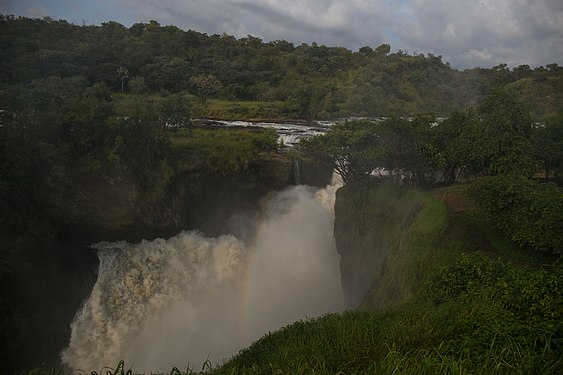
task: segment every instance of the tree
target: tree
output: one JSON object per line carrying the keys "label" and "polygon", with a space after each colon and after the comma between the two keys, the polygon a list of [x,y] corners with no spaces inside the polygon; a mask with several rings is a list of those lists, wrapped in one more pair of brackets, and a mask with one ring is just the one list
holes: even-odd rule
{"label": "tree", "polygon": [[469,174],[474,175],[520,174],[527,176],[533,175],[538,169],[538,165],[533,156],[533,151],[530,139],[532,124],[527,108],[518,98],[515,92],[508,89],[493,89],[478,110],[468,110],[462,115],[457,115],[450,121],[445,122],[443,126],[452,126],[458,129],[452,131],[460,135],[451,139],[453,151],[450,155],[454,163],[461,163]]}
{"label": "tree", "polygon": [[389,44],[382,44],[375,49],[375,54],[379,57],[384,57],[390,53],[391,48]]}
{"label": "tree", "polygon": [[535,128],[533,130],[531,137],[532,142],[536,159],[540,162],[546,180],[552,173],[558,175],[563,172],[563,114],[560,114],[558,117],[550,119],[544,124],[540,124]]}
{"label": "tree", "polygon": [[397,186],[401,181],[400,172],[408,170],[413,172],[417,169],[417,165],[419,161],[419,156],[416,145],[417,133],[413,122],[405,119],[397,118],[392,118],[377,124],[376,130],[380,141],[378,144],[379,150],[378,154],[381,156],[381,166],[393,172]]}
{"label": "tree", "polygon": [[203,97],[204,102],[206,102],[209,95],[213,94],[219,91],[222,87],[221,82],[212,74],[203,74],[196,76],[192,77],[190,80],[197,88]]}
{"label": "tree", "polygon": [[117,69],[117,72],[121,82],[121,92],[123,95],[124,89],[124,85],[125,81],[128,77],[129,71],[128,73],[128,69],[122,66]]}
{"label": "tree", "polygon": [[430,129],[431,142],[433,146],[439,154],[442,159],[441,168],[442,166],[442,175],[439,181],[447,184],[455,183],[463,173],[466,163],[462,154],[460,145],[461,141],[461,136],[464,126],[468,123],[469,119],[474,116],[473,110],[455,111],[450,114],[448,118]]}
{"label": "tree", "polygon": [[365,184],[368,180],[370,174],[376,167],[381,166],[382,156],[378,147],[380,139],[377,133],[377,123],[369,120],[355,120],[335,124],[330,128],[326,134],[314,137],[300,142],[307,152],[323,157],[328,157],[333,163],[335,171],[340,174],[345,184],[351,186],[360,186]]}
{"label": "tree", "polygon": [[184,92],[163,97],[158,104],[157,109],[159,120],[161,124],[161,130],[164,131],[168,127],[186,127],[191,125],[191,107],[189,98]]}

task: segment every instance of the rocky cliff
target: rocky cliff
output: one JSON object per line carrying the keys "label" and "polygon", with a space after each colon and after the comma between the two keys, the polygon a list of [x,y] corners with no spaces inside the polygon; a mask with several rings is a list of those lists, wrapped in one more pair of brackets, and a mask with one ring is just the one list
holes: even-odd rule
{"label": "rocky cliff", "polygon": [[[366,297],[374,287],[385,266],[385,260],[388,254],[401,240],[402,235],[420,210],[420,206],[404,199],[399,199],[404,192],[391,185],[379,184],[363,190],[351,190],[345,187],[338,190],[335,208],[335,222],[334,233],[337,250],[341,256],[341,271],[342,285],[348,308],[357,308],[363,304]],[[378,304],[375,302],[370,305]]]}

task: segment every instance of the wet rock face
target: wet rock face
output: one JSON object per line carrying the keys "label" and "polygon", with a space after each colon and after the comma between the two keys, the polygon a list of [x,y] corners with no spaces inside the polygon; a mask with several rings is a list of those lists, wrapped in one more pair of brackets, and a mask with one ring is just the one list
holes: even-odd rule
{"label": "wet rock face", "polygon": [[387,279],[383,277],[387,269],[390,254],[401,250],[404,237],[422,208],[421,204],[415,200],[400,195],[395,190],[384,186],[376,185],[371,187],[369,193],[351,192],[346,187],[338,191],[336,197],[334,234],[336,246],[341,258],[340,266],[342,285],[348,308],[369,308],[380,307],[400,300],[401,286],[393,279]]}
{"label": "wet rock face", "polygon": [[61,167],[54,167],[45,173],[46,190],[39,192],[42,209],[59,228],[63,238],[87,244],[97,241],[119,239],[130,241],[137,241],[148,236],[163,236],[175,234],[178,229],[198,229],[210,232],[213,226],[223,227],[233,213],[255,207],[262,197],[272,190],[281,190],[290,183],[291,161],[287,158],[275,155],[260,160],[260,171],[256,173],[248,172],[243,174],[201,170],[182,173],[173,178],[158,199],[153,192],[143,190],[133,178],[121,175],[110,177],[88,172]]}
{"label": "wet rock face", "polygon": [[[231,233],[234,229],[233,218],[256,210],[264,197],[271,192],[281,190],[294,182],[294,164],[288,155],[266,154],[261,157],[255,170],[242,173],[205,170],[188,171],[173,177],[160,198],[155,198],[151,192],[146,192],[130,178],[120,176],[111,178],[90,173],[59,168],[54,168],[47,178],[48,190],[43,193],[47,211],[52,218],[66,228],[62,236],[87,245],[102,240],[124,240],[132,242],[159,237],[168,237],[182,230],[199,230],[210,236]],[[330,164],[308,159],[300,159],[299,165],[302,184],[323,187],[329,183],[332,172]]]}
{"label": "wet rock face", "polygon": [[368,293],[375,279],[379,274],[389,249],[389,245],[384,232],[378,225],[377,218],[369,213],[362,212],[344,197],[345,191],[338,191],[335,209],[335,217],[334,236],[337,249],[341,257],[340,266],[342,286],[347,308],[358,308]]}

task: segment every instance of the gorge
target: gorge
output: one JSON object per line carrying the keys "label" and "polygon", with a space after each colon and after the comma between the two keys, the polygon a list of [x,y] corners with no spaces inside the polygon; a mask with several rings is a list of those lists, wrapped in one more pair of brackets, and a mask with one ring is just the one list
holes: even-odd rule
{"label": "gorge", "polygon": [[200,366],[206,359],[216,363],[226,359],[264,334],[300,319],[343,310],[344,305],[340,285],[339,257],[333,244],[334,193],[340,182],[336,178],[333,184],[315,192],[313,188],[302,186],[291,187],[268,198],[262,211],[252,224],[255,228],[255,237],[246,244],[230,235],[207,239],[197,232],[183,232],[167,240],[158,239],[133,245],[122,242],[96,244],[100,259],[98,279],[89,298],[73,322],[70,345],[62,354],[62,360],[72,368],[94,370],[123,359],[135,366],[136,371],[152,371],[169,368],[171,364],[180,367]]}

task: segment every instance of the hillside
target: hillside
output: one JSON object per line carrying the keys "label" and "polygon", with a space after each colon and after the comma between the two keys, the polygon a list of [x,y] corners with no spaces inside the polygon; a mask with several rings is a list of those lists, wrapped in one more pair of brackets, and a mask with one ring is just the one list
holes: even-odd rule
{"label": "hillside", "polygon": [[[78,89],[104,83],[114,92],[138,93],[186,92],[200,99],[199,109],[193,113],[203,117],[214,117],[218,111],[207,105],[207,98],[221,99],[231,111],[220,111],[221,117],[300,118],[331,118],[347,116],[377,116],[410,115],[423,112],[444,116],[455,110],[462,110],[478,104],[491,87],[514,85],[521,87],[526,100],[533,105],[532,111],[539,119],[561,111],[563,100],[561,87],[563,68],[553,64],[533,69],[524,64],[511,70],[504,63],[489,69],[479,68],[462,71],[455,70],[438,55],[400,52],[391,53],[391,45],[366,46],[354,51],[339,47],[328,47],[314,43],[297,46],[283,40],[267,42],[253,36],[237,39],[228,35],[209,35],[192,30],[185,31],[173,26],[162,26],[156,22],[137,23],[128,28],[118,23],[109,21],[99,26],[77,26],[62,20],[18,18],[11,16],[0,16],[0,46],[3,52],[0,59],[1,106],[6,109],[24,88],[32,88],[36,97],[48,93],[62,99]],[[245,105],[235,106],[233,102],[264,102],[269,110],[248,113]]]}

